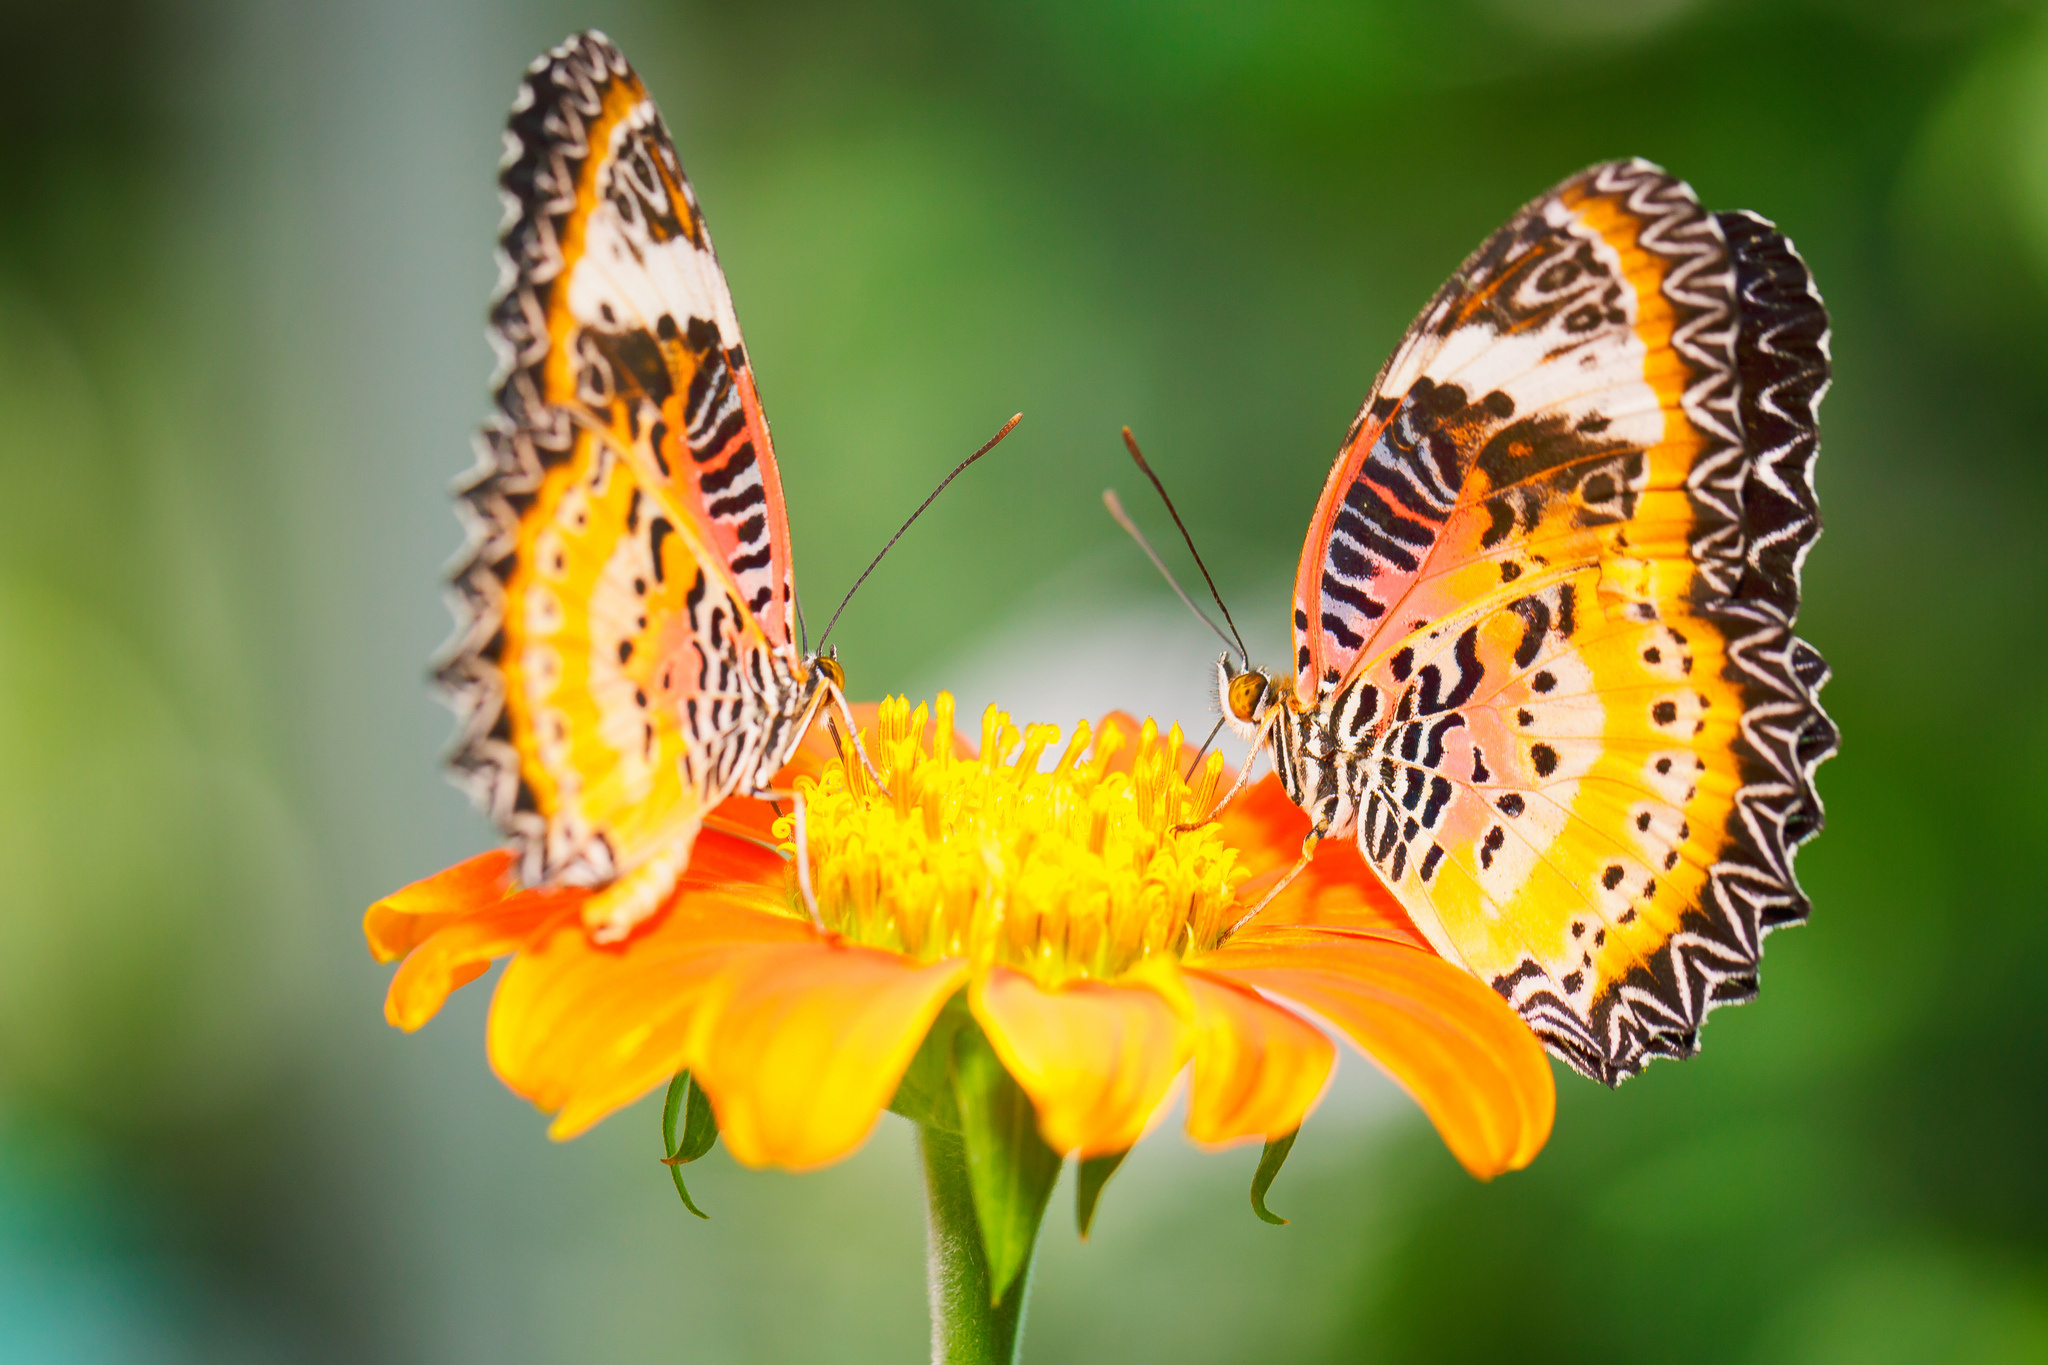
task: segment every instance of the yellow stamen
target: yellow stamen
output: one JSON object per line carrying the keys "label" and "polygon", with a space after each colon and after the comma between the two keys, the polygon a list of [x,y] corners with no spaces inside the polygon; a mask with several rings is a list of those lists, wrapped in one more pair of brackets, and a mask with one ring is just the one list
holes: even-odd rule
{"label": "yellow stamen", "polygon": [[[798,779],[806,810],[807,860],[822,924],[850,941],[891,949],[927,962],[958,955],[1015,967],[1049,986],[1079,977],[1113,980],[1152,957],[1214,946],[1238,912],[1236,888],[1246,875],[1216,825],[1177,829],[1205,812],[1219,785],[1223,759],[1212,753],[1192,790],[1177,767],[1184,740],[1177,724],[1163,736],[1149,719],[1140,730],[1129,772],[1108,771],[1127,739],[1114,725],[1095,735],[1083,721],[1049,772],[1039,766],[1061,737],[1057,725],[1018,726],[994,705],[983,714],[981,759],[962,762],[951,755],[954,698],[941,692],[931,713],[898,697],[883,702],[869,752],[890,795],[884,798],[856,762],[832,761],[818,779]],[[785,853],[794,855],[792,819],[785,817],[774,829]],[[809,916],[792,883],[792,912]]]}

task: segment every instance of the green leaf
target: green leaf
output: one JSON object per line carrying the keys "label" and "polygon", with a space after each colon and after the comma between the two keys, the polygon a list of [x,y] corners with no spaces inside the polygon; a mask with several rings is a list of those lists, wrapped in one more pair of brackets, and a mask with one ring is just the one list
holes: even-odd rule
{"label": "green leaf", "polygon": [[[681,1173],[681,1166],[701,1158],[716,1142],[718,1131],[715,1116],[707,1098],[687,1070],[675,1075],[667,1092],[662,1119],[663,1146],[667,1154],[662,1160],[668,1167],[679,1195],[686,1208],[701,1219],[709,1218],[692,1200]],[[677,1131],[679,1116],[683,1123],[679,1142]]]}
{"label": "green leaf", "polygon": [[953,1085],[968,1162],[969,1183],[989,1271],[991,1302],[998,1301],[1028,1262],[1063,1159],[1040,1138],[1032,1103],[1003,1067],[979,1028],[969,1024],[959,1028],[954,1040]]}
{"label": "green leaf", "polygon": [[905,1073],[889,1106],[890,1110],[921,1125],[957,1135],[963,1130],[953,1087],[953,1042],[960,1028],[973,1023],[962,992],[956,993],[934,1022]]}
{"label": "green leaf", "polygon": [[1279,1137],[1267,1139],[1252,1183],[1250,1197],[1255,1214],[1268,1224],[1285,1225],[1290,1221],[1272,1212],[1265,1203],[1265,1196],[1284,1163],[1298,1135],[1297,1129]]}
{"label": "green leaf", "polygon": [[1088,1237],[1103,1187],[1129,1154],[1129,1149],[1120,1152],[1085,1159],[1080,1163],[1076,1191],[1076,1216],[1079,1236],[1084,1240]]}

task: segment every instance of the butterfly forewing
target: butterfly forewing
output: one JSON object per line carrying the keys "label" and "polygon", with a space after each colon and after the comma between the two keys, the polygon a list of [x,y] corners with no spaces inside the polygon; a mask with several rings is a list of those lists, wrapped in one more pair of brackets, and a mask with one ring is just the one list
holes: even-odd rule
{"label": "butterfly forewing", "polygon": [[799,661],[790,639],[792,572],[780,481],[733,308],[701,214],[655,105],[616,48],[595,32],[571,39],[530,67],[508,124],[501,290],[491,317],[501,360],[498,419],[484,431],[482,461],[461,492],[474,529],[470,551],[453,576],[467,618],[440,670],[463,718],[454,765],[521,850],[525,881],[603,883],[649,863],[679,867],[706,809],[751,779],[748,769],[790,724]]}
{"label": "butterfly forewing", "polygon": [[1707,215],[1686,186],[1642,161],[1595,166],[1524,209],[1473,255],[1424,311],[1382,373],[1333,469],[1304,552],[1296,594],[1297,696],[1314,723],[1352,732],[1322,790],[1335,825],[1347,825],[1437,949],[1495,985],[1567,1061],[1611,1083],[1656,1055],[1689,1054],[1708,1008],[1752,995],[1762,933],[1807,912],[1791,870],[1791,850],[1820,824],[1811,771],[1835,744],[1815,697],[1825,666],[1791,631],[1801,561],[1818,528],[1810,484],[1817,403],[1827,381],[1826,313],[1787,241],[1754,215]]}

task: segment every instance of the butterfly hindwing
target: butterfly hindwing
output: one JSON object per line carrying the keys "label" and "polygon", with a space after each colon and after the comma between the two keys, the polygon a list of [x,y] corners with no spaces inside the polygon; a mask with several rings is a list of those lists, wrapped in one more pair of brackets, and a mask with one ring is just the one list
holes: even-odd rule
{"label": "butterfly hindwing", "polygon": [[1297,689],[1305,706],[1373,735],[1352,757],[1357,840],[1438,950],[1495,985],[1573,1066],[1613,1083],[1655,1056],[1691,1053],[1708,1009],[1753,995],[1763,932],[1806,915],[1790,858],[1821,821],[1811,773],[1836,740],[1816,697],[1826,667],[1792,632],[1800,562],[1819,528],[1810,483],[1817,405],[1828,375],[1825,309],[1785,238],[1754,215],[1707,215],[1682,183],[1641,161],[1594,167],[1528,206],[1474,254],[1424,311],[1382,373],[1327,483],[1296,586]]}
{"label": "butterfly hindwing", "polygon": [[439,671],[462,716],[454,765],[520,850],[523,881],[600,884],[650,861],[684,859],[704,812],[736,787],[764,729],[788,719],[762,709],[798,662],[791,640],[792,569],[781,487],[743,342],[702,215],[654,103],[616,48],[595,32],[571,39],[530,66],[509,122],[501,183],[508,206],[492,338],[500,350],[499,418],[484,430],[480,463],[460,491],[473,530],[471,548],[453,575],[465,621]]}

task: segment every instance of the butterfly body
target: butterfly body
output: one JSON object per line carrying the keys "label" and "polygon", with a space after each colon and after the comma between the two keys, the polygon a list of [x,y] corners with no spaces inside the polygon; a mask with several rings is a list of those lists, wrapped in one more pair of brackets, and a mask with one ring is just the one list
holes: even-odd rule
{"label": "butterfly body", "polygon": [[683,872],[702,821],[727,796],[765,794],[822,705],[845,705],[837,661],[803,652],[793,638],[794,590],[787,520],[771,441],[730,296],[701,212],[654,102],[616,47],[595,31],[572,38],[530,66],[508,123],[500,182],[507,208],[491,334],[500,357],[497,418],[483,430],[478,467],[457,490],[472,538],[453,575],[460,625],[437,671],[461,718],[452,769],[515,844],[523,884],[596,886],[583,914],[599,941],[618,940],[659,909]]}
{"label": "butterfly body", "polygon": [[1792,631],[1802,557],[1819,529],[1810,483],[1817,405],[1828,376],[1825,310],[1791,244],[1753,214],[1706,214],[1683,184],[1642,161],[1595,166],[1531,203],[1469,258],[1411,328],[1368,396],[1326,484],[1297,575],[1293,675],[1219,665],[1225,719],[1268,746],[1285,791],[1312,818],[1311,838],[1352,837],[1433,946],[1498,988],[1562,1058],[1612,1084],[1657,1056],[1689,1055],[1709,1009],[1753,996],[1763,933],[1806,916],[1790,856],[1822,819],[1811,776],[1836,739],[1816,699],[1826,666]]}

